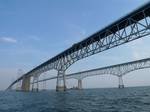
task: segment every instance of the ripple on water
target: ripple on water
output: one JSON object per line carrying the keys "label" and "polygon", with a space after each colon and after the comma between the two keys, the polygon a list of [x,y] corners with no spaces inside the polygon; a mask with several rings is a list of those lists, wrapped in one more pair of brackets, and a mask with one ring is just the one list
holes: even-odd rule
{"label": "ripple on water", "polygon": [[145,112],[149,112],[150,108],[150,87],[137,87],[135,88],[128,88],[122,89],[120,90],[115,88],[107,89],[89,89],[78,91],[70,91],[58,93],[54,91],[50,91],[38,92],[39,93],[33,92],[26,93],[20,92],[0,92],[0,112],[141,112],[139,111]]}

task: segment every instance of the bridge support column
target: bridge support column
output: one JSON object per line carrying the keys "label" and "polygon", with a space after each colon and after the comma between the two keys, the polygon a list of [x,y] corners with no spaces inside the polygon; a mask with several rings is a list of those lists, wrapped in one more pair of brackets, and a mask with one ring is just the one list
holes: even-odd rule
{"label": "bridge support column", "polygon": [[58,70],[57,81],[56,87],[56,91],[66,91],[66,84],[65,71],[61,70]]}
{"label": "bridge support column", "polygon": [[22,84],[21,89],[22,91],[26,91],[26,92],[30,91],[30,77],[24,77],[22,80]]}
{"label": "bridge support column", "polygon": [[78,89],[82,89],[82,79],[78,79]]}
{"label": "bridge support column", "polygon": [[33,78],[32,91],[34,91],[38,92],[39,90],[39,86],[38,79],[39,81],[39,76],[34,76]]}
{"label": "bridge support column", "polygon": [[118,88],[124,88],[124,86],[122,76],[118,76],[119,80],[119,84]]}

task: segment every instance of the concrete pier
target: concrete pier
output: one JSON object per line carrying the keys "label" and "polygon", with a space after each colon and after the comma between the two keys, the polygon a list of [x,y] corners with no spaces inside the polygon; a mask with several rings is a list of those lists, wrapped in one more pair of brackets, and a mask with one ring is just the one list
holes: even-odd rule
{"label": "concrete pier", "polygon": [[66,89],[66,84],[65,71],[63,70],[58,70],[57,81],[56,89],[57,93],[59,91],[66,91],[67,87]]}
{"label": "concrete pier", "polygon": [[24,77],[22,81],[22,83],[21,90],[26,92],[30,91],[30,77]]}
{"label": "concrete pier", "polygon": [[124,86],[122,76],[118,76],[119,80],[119,84],[118,88],[121,88],[119,89],[124,88]]}
{"label": "concrete pier", "polygon": [[57,92],[60,91],[66,91],[67,87],[66,89],[66,86],[56,86],[56,90]]}

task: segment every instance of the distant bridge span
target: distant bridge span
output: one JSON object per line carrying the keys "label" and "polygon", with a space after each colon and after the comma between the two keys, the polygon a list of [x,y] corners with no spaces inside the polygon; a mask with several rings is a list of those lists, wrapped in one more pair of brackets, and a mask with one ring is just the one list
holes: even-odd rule
{"label": "distant bridge span", "polygon": [[[69,48],[57,55],[47,61],[36,67],[19,78],[12,83],[8,88],[9,89],[15,84],[19,81],[22,80],[22,90],[25,91],[29,91],[30,87],[30,81],[31,77],[36,77],[47,71],[54,69],[58,71],[57,78],[57,82],[56,89],[57,91],[61,90],[65,90],[66,86],[65,77],[65,71],[73,64],[77,61],[90,56],[101,52],[112,48],[126,43],[142,37],[146,36],[150,34],[150,2],[148,2],[148,3],[137,9],[125,16],[116,21],[99,31],[90,36],[82,41],[75,44]],[[63,80],[61,80],[61,77],[63,77]]]}
{"label": "distant bridge span", "polygon": [[[141,69],[150,68],[150,58],[145,58],[147,59],[143,59],[130,62],[114,65],[100,68],[88,70],[76,73],[68,74],[66,75],[66,79],[77,79],[78,81],[78,88],[81,89],[82,87],[82,79],[85,79],[83,78],[99,75],[105,75],[103,74],[110,75],[108,74],[118,76],[119,80],[119,88],[124,87],[122,76],[126,75],[127,73]],[[57,76],[55,76],[53,77],[44,79],[33,82],[32,83],[32,84],[35,83],[41,82],[54,79],[57,79]]]}

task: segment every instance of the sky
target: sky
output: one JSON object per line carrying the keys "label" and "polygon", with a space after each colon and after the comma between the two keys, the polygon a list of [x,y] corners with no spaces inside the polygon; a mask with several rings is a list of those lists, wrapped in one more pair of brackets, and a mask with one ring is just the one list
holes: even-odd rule
{"label": "sky", "polygon": [[[27,72],[38,65],[54,56],[73,45],[75,43],[80,41],[111,23],[116,20],[132,11],[149,0],[0,0],[0,90],[3,90],[8,87],[10,83],[18,77],[18,69],[22,69],[25,74]],[[150,38],[148,36],[141,39],[120,46],[100,53],[79,61],[72,65],[66,72],[67,73],[77,72],[85,70],[97,68],[115,64],[117,64],[144,58],[149,58],[150,54],[150,45],[149,47]],[[87,78],[83,80],[83,87],[87,88],[102,87],[118,87],[118,78],[113,76],[107,75],[102,76],[96,76]],[[125,86],[137,86],[150,85],[150,74],[149,76],[150,69],[144,69],[146,70],[141,70],[129,74],[123,77]],[[47,88],[55,88],[56,84],[56,80],[47,82]],[[67,85],[71,87],[77,84],[77,80],[67,80]],[[46,77],[56,76],[57,72],[52,70],[47,73]]]}

